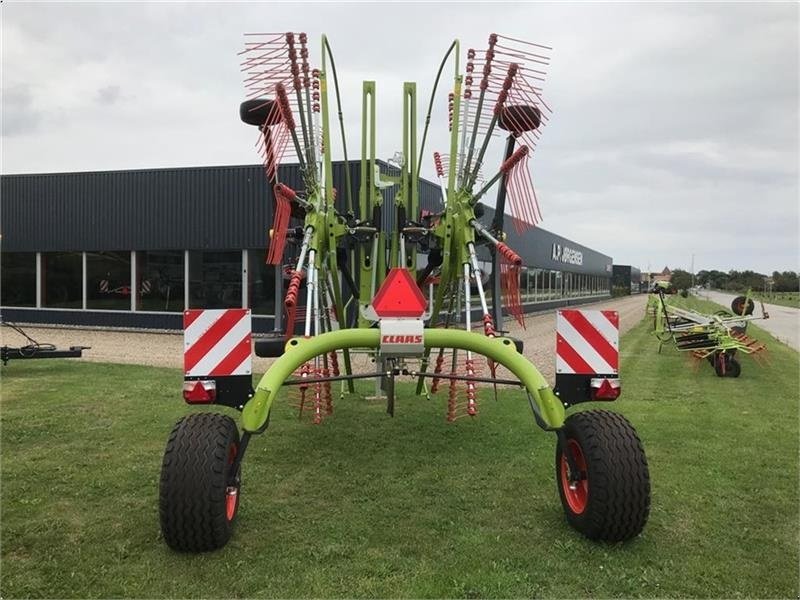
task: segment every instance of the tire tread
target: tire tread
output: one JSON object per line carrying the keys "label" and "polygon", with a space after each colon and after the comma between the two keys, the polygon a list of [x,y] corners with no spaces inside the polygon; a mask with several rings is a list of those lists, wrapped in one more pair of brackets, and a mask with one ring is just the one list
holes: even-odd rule
{"label": "tire tread", "polygon": [[161,528],[166,543],[177,551],[198,552],[213,550],[224,546],[230,537],[233,528],[226,515],[227,463],[228,446],[232,443],[239,444],[239,435],[235,422],[229,416],[213,413],[200,413],[185,416],[177,422],[169,435],[162,463],[159,494],[159,508]]}

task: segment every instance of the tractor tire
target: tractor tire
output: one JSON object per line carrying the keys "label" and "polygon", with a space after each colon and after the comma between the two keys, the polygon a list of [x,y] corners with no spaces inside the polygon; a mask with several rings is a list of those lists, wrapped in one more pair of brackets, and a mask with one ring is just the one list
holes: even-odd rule
{"label": "tractor tire", "polygon": [[602,410],[591,410],[572,414],[565,420],[564,429],[567,443],[574,455],[576,464],[584,476],[575,484],[569,483],[569,468],[560,440],[556,449],[555,463],[559,494],[569,524],[589,539],[615,542],[628,540],[638,535],[644,527],[648,518],[650,505],[650,484],[648,467],[643,447],[632,425],[620,414]]}
{"label": "tractor tire", "polygon": [[754,301],[751,299],[748,300],[745,296],[738,296],[731,302],[731,311],[737,316],[743,316],[752,315],[754,310]]}
{"label": "tractor tire", "polygon": [[718,352],[715,357],[713,364],[716,373],[718,377],[739,377],[741,373],[741,364],[734,358],[735,352],[735,349],[727,352]]}
{"label": "tractor tire", "polygon": [[235,422],[228,416],[212,413],[200,413],[186,416],[178,421],[169,436],[163,458],[160,483],[159,508],[161,529],[165,542],[174,550],[186,552],[205,552],[223,547],[230,539],[239,504],[240,480],[239,473],[232,473],[231,469],[239,449],[239,433]]}
{"label": "tractor tire", "polygon": [[713,356],[713,367],[717,376],[722,377],[726,376],[727,372],[727,366],[724,353],[717,351]]}
{"label": "tractor tire", "polygon": [[726,372],[726,376],[736,378],[740,376],[741,372],[741,366],[739,362],[733,358],[728,361]]}

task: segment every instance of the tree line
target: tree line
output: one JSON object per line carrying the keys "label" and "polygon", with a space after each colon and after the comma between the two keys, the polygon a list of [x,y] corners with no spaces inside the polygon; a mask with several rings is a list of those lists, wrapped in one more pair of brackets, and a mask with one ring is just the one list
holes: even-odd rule
{"label": "tree line", "polygon": [[[749,270],[742,271],[732,270],[726,273],[718,270],[702,270],[697,272],[694,279],[695,285],[716,289],[743,292],[751,288],[756,291],[765,290],[765,279],[771,280],[772,286],[767,283],[766,290],[776,292],[798,292],[800,288],[800,280],[796,271],[773,272],[771,276]],[[674,269],[671,274],[671,283],[678,289],[688,289],[692,284],[692,274],[680,269]]]}

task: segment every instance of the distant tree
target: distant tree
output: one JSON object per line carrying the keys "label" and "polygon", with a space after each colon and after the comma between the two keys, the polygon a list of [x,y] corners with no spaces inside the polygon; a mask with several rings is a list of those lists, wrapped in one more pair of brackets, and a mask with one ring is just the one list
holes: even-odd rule
{"label": "distant tree", "polygon": [[675,288],[679,290],[684,290],[689,289],[692,285],[692,275],[688,272],[681,269],[674,269],[671,273],[671,277],[670,281]]}
{"label": "distant tree", "polygon": [[789,271],[780,272],[774,271],[772,275],[773,284],[772,291],[789,292],[796,292],[800,291],[800,280],[797,272]]}
{"label": "distant tree", "polygon": [[728,276],[726,273],[716,270],[700,270],[696,276],[696,283],[702,286],[717,289],[724,288],[728,280]]}
{"label": "distant tree", "polygon": [[764,283],[765,275],[751,270],[741,271],[731,270],[728,274],[728,279],[722,288],[732,291],[739,292],[743,292],[750,288],[756,290],[763,289]]}

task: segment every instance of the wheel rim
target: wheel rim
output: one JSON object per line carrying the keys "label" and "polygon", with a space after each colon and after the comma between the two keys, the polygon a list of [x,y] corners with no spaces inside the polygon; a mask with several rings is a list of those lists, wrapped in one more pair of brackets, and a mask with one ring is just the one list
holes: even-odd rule
{"label": "wheel rim", "polygon": [[226,493],[226,517],[228,521],[232,521],[235,516],[237,508],[238,496],[238,489],[232,486],[228,486]]}
{"label": "wheel rim", "polygon": [[[226,517],[229,522],[232,521],[236,514],[238,506],[238,486],[228,486],[226,489],[226,502],[225,506],[226,510]],[[232,442],[228,449],[228,464],[229,466],[233,465],[238,451],[238,446]]]}
{"label": "wheel rim", "polygon": [[[568,505],[571,511],[576,514],[581,514],[585,511],[588,501],[588,495],[589,489],[588,476],[575,482],[570,482],[570,471],[568,462],[564,451],[562,451],[561,462],[561,480],[563,492]],[[579,443],[573,439],[567,440],[568,450],[572,453],[576,465],[579,470],[586,473],[586,461]]]}

